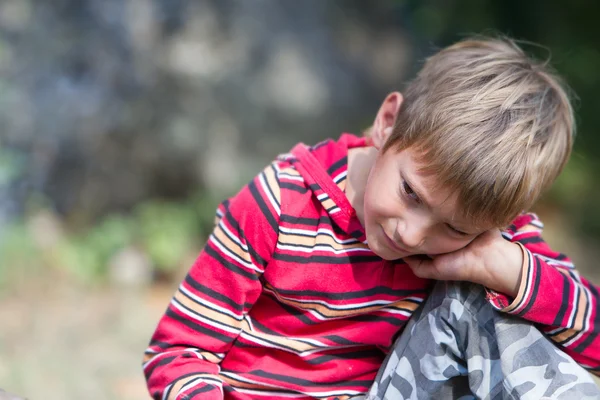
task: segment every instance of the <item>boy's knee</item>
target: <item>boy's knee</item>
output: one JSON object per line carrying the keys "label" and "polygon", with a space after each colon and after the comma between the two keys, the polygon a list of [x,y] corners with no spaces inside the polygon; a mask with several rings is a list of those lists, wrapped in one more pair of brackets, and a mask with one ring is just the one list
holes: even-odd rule
{"label": "boy's knee", "polygon": [[462,320],[464,323],[466,319],[486,320],[498,317],[495,308],[490,304],[486,298],[486,291],[483,286],[469,282],[453,281],[438,281],[435,286],[421,313],[421,319],[425,314],[434,313],[444,319],[448,319],[448,322]]}
{"label": "boy's knee", "polygon": [[464,304],[480,304],[487,303],[486,296],[486,292],[484,287],[475,283],[460,281],[441,281],[436,283],[432,293],[432,296],[439,298],[447,298],[457,300]]}

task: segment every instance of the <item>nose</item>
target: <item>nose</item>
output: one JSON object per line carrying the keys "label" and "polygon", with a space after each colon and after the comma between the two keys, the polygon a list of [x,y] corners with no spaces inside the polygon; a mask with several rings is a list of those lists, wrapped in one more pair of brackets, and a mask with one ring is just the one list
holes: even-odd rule
{"label": "nose", "polygon": [[421,247],[427,235],[427,224],[419,218],[412,218],[410,219],[405,219],[399,222],[397,226],[397,235],[402,244],[409,248],[406,250],[415,250]]}

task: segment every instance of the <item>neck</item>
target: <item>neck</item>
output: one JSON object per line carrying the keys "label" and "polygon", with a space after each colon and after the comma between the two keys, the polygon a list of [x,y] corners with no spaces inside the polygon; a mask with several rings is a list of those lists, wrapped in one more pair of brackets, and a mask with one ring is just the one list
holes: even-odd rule
{"label": "neck", "polygon": [[376,148],[372,147],[365,147],[363,148],[354,148],[349,150],[348,155],[348,167],[346,187],[346,196],[354,209],[362,225],[364,226],[364,195],[369,176],[371,169],[375,162],[378,152]]}

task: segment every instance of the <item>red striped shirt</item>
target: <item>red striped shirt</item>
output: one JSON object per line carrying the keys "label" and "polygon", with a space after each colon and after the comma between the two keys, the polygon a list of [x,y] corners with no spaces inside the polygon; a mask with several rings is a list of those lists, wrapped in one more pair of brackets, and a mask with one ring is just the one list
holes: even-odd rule
{"label": "red striped shirt", "polygon": [[[344,134],[338,141],[328,140],[310,148],[300,144],[290,154],[282,155],[232,198],[218,206],[216,227],[207,244],[176,293],[151,340],[143,363],[150,394],[157,399],[270,399],[349,398],[367,391],[393,342],[413,312],[426,297],[433,282],[416,277],[403,261],[384,261],[367,248],[364,231],[344,193],[348,148],[365,146],[365,139]],[[597,289],[577,275],[567,257],[550,250],[540,237],[541,224],[533,214],[519,216],[504,233],[506,239],[523,243],[527,256],[523,271],[523,284],[515,300],[489,290],[489,299],[496,308],[545,325],[544,331],[578,361],[593,369],[599,366],[596,311]]]}

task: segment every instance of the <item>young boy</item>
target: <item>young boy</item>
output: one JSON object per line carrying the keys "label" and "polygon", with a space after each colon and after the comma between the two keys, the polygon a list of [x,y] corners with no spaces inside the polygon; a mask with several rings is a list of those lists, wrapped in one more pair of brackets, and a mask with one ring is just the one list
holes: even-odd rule
{"label": "young boy", "polygon": [[[550,249],[541,239],[541,224],[534,214],[523,213],[555,179],[569,158],[573,139],[573,118],[568,96],[545,66],[529,59],[513,42],[496,39],[468,39],[432,55],[404,93],[390,93],[381,105],[367,138],[345,134],[337,141],[327,140],[311,148],[299,143],[290,154],[282,155],[236,195],[219,206],[217,227],[162,317],[145,356],[144,370],[150,393],[156,399],[294,399],[362,397],[372,387],[368,398],[446,398],[465,394],[487,396],[533,394],[527,384],[513,378],[529,374],[541,397],[561,393],[598,395],[588,376],[566,354],[592,370],[600,365],[597,309],[598,289],[577,274],[568,258]],[[546,338],[529,349],[518,341],[535,330],[534,324],[564,351],[551,356]],[[540,361],[530,368],[519,370],[517,351]],[[410,355],[422,350],[421,372],[410,368]],[[433,291],[433,295],[405,331],[405,324]],[[429,331],[414,328],[424,321]],[[467,378],[467,385],[457,383],[457,377]],[[387,353],[387,362],[374,382]],[[444,281],[474,282],[451,285]],[[520,326],[530,330],[519,336]],[[411,339],[425,338],[413,346]],[[477,315],[487,318],[483,326]],[[533,375],[536,366],[544,371]]]}

